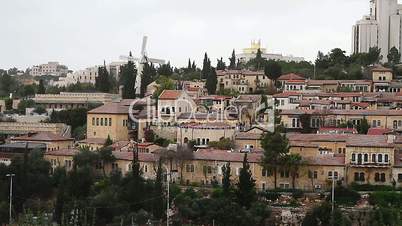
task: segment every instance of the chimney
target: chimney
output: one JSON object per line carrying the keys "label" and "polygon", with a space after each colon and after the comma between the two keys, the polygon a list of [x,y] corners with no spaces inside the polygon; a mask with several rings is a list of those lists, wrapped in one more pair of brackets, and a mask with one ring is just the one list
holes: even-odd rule
{"label": "chimney", "polygon": [[393,134],[388,134],[387,137],[387,143],[392,144],[390,143],[394,143],[395,137],[395,135]]}

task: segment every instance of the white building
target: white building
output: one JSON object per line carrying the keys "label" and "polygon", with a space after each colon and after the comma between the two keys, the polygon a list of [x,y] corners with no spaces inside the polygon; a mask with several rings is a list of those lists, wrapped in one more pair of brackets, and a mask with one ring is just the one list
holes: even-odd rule
{"label": "white building", "polygon": [[352,33],[352,52],[357,53],[368,52],[370,47],[377,47],[381,49],[382,61],[386,61],[389,50],[393,47],[396,47],[400,52],[401,38],[401,21],[402,5],[396,0],[370,0],[370,14],[366,15],[353,26]]}
{"label": "white building", "polygon": [[277,60],[289,62],[295,61],[293,62],[299,62],[304,61],[304,57],[295,57],[291,55],[286,55],[271,53],[267,53],[265,47],[264,49],[261,45],[261,41],[252,41],[250,47],[248,48],[244,48],[242,53],[240,54],[236,54],[236,58],[245,63],[252,59],[256,57],[256,52],[257,54],[258,49],[260,49],[262,57],[268,60]]}
{"label": "white building", "polygon": [[30,71],[30,75],[35,76],[49,75],[58,76],[66,75],[68,73],[68,69],[67,66],[59,64],[59,62],[49,62],[46,64],[42,64],[37,66],[33,66]]}

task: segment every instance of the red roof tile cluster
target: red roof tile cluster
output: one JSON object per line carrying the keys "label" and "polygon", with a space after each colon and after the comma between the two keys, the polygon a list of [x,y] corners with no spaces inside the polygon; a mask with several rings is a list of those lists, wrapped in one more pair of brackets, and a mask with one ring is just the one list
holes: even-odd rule
{"label": "red roof tile cluster", "polygon": [[369,128],[369,131],[368,129],[367,135],[384,135],[393,131],[393,130],[386,128]]}
{"label": "red roof tile cluster", "polygon": [[159,97],[159,100],[176,100],[182,93],[182,91],[180,90],[163,90]]}
{"label": "red roof tile cluster", "polygon": [[129,106],[125,105],[123,105],[120,103],[116,103],[112,102],[114,103],[108,103],[92,110],[87,113],[92,114],[128,114],[129,112]]}
{"label": "red roof tile cluster", "polygon": [[289,80],[303,80],[303,81],[305,80],[304,76],[297,74],[293,73],[289,73],[287,74],[282,75],[276,80],[280,81]]}

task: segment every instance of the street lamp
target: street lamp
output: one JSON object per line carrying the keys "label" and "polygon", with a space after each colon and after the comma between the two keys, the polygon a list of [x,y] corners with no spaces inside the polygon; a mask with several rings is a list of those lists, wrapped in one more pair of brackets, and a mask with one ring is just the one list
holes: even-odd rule
{"label": "street lamp", "polygon": [[13,181],[13,177],[16,175],[14,174],[6,174],[6,177],[10,177],[10,188],[9,203],[9,225],[11,225],[12,221],[12,197]]}

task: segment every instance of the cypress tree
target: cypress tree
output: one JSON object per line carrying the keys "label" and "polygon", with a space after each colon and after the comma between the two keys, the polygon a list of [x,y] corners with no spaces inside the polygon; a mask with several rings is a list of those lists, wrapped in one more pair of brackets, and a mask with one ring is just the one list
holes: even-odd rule
{"label": "cypress tree", "polygon": [[[128,61],[128,63],[122,66],[121,69],[121,74],[119,84],[123,85],[122,96],[125,99],[134,99],[135,97],[135,83],[137,74],[137,70],[135,65],[133,61]],[[132,55],[130,50],[130,52],[130,58]]]}
{"label": "cypress tree", "polygon": [[250,170],[250,166],[247,160],[247,154],[245,154],[244,157],[243,161],[243,165],[240,171],[239,180],[237,184],[237,196],[239,204],[247,208],[249,208],[251,205],[256,199],[255,181],[252,177],[252,174]]}
{"label": "cypress tree", "polygon": [[163,178],[162,163],[161,159],[159,159],[158,164],[158,166],[156,174],[156,178],[154,184],[154,194],[155,200],[153,204],[153,214],[156,219],[160,219],[162,218],[164,213],[164,209],[160,207],[162,207],[164,202],[163,201],[163,195],[164,197],[163,190],[163,184],[162,180]]}
{"label": "cypress tree", "polygon": [[192,67],[190,58],[189,57],[187,69],[189,71],[193,70],[192,69]]}
{"label": "cypress tree", "polygon": [[222,180],[223,193],[227,196],[229,196],[230,191],[231,187],[231,181],[230,176],[231,178],[231,172],[230,163],[226,163],[222,168],[223,179]]}
{"label": "cypress tree", "polygon": [[192,66],[192,71],[195,72],[197,68],[196,67],[195,61],[193,61]]}
{"label": "cypress tree", "polygon": [[211,64],[210,60],[207,55],[207,53],[205,53],[203,63],[203,67],[201,73],[202,79],[207,79],[209,72],[210,74],[211,68]]}
{"label": "cypress tree", "polygon": [[236,62],[236,58],[235,51],[233,48],[232,55],[229,59],[230,61],[229,69],[232,69],[233,70],[237,68]]}
{"label": "cypress tree", "polygon": [[153,82],[156,78],[157,72],[153,64],[154,63],[147,63],[145,64],[144,64],[141,81],[140,93],[140,97],[144,97],[146,92],[147,86]]}
{"label": "cypress tree", "polygon": [[225,70],[226,68],[225,62],[224,62],[222,57],[219,59],[217,59],[217,65],[216,69],[219,70]]}
{"label": "cypress tree", "polygon": [[38,89],[38,94],[45,94],[46,92],[45,86],[44,84],[44,80],[42,79],[40,79]]}
{"label": "cypress tree", "polygon": [[98,75],[95,80],[95,87],[98,91],[103,92],[110,92],[112,88],[111,85],[112,83],[108,72],[106,68],[105,62],[104,61],[104,66],[98,68]]}
{"label": "cypress tree", "polygon": [[158,74],[161,75],[169,76],[173,74],[173,69],[170,64],[170,62],[169,60],[167,64],[162,64],[158,69]]}
{"label": "cypress tree", "polygon": [[206,80],[206,87],[208,91],[208,94],[211,95],[216,93],[217,81],[217,76],[215,68],[211,67],[208,73]]}

